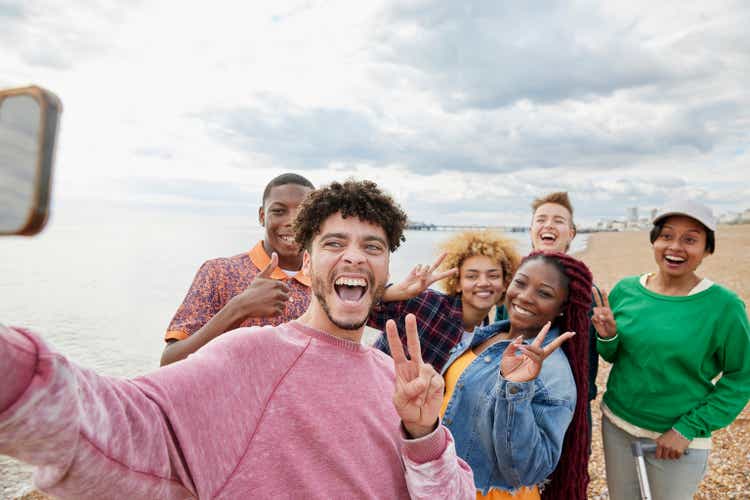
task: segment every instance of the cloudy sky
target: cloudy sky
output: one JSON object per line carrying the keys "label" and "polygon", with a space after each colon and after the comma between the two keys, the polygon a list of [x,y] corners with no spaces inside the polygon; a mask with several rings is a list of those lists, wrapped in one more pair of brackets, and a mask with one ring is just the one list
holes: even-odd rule
{"label": "cloudy sky", "polygon": [[213,214],[254,213],[265,183],[280,172],[297,171],[319,184],[351,176],[375,180],[391,192],[415,220],[475,224],[522,224],[528,222],[530,199],[552,190],[570,190],[579,223],[623,215],[626,207],[654,208],[667,196],[684,194],[705,200],[718,214],[750,207],[750,4],[742,1],[496,2],[477,1],[359,2],[346,1],[202,2],[154,1],[108,2],[0,0],[0,88],[36,83],[56,92],[65,103],[55,177],[55,209],[62,212],[75,206],[112,205]]}

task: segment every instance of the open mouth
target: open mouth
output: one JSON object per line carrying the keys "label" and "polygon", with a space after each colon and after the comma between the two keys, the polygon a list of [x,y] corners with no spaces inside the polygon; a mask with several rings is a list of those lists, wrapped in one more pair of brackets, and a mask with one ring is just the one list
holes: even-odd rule
{"label": "open mouth", "polygon": [[287,244],[292,245],[297,244],[293,235],[278,235],[279,240]]}
{"label": "open mouth", "polygon": [[355,303],[360,301],[365,294],[368,288],[367,281],[362,278],[340,277],[334,281],[334,288],[339,298],[345,302]]}
{"label": "open mouth", "polygon": [[665,255],[665,259],[668,263],[675,264],[680,264],[686,261],[686,259],[682,257],[673,256],[669,255]]}
{"label": "open mouth", "polygon": [[540,239],[545,242],[549,243],[553,243],[555,242],[557,237],[554,233],[545,232],[540,234]]}

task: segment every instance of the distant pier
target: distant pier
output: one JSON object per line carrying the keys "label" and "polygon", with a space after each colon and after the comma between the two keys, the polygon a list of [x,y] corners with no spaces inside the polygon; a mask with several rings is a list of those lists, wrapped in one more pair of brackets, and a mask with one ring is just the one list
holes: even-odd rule
{"label": "distant pier", "polygon": [[494,230],[502,232],[527,232],[529,227],[521,226],[500,226],[478,225],[437,224],[421,222],[408,222],[406,228],[407,230],[430,231],[453,231],[476,230]]}

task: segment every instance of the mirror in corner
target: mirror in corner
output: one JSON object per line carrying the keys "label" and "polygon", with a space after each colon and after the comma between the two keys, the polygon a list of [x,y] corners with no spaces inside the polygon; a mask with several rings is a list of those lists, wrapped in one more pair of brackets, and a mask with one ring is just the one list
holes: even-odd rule
{"label": "mirror in corner", "polygon": [[52,93],[39,87],[31,87],[0,91],[0,235],[32,235],[38,233],[44,226],[48,217],[54,149],[61,106],[59,99]]}

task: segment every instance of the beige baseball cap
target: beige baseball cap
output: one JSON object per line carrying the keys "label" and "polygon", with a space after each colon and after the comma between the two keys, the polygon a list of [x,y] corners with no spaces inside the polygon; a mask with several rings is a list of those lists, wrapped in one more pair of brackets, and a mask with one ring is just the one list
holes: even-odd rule
{"label": "beige baseball cap", "polygon": [[667,217],[675,215],[682,215],[690,217],[700,222],[705,226],[712,231],[716,231],[717,222],[710,208],[705,205],[694,200],[686,199],[675,199],[668,202],[661,208],[658,211],[652,222],[655,224]]}

